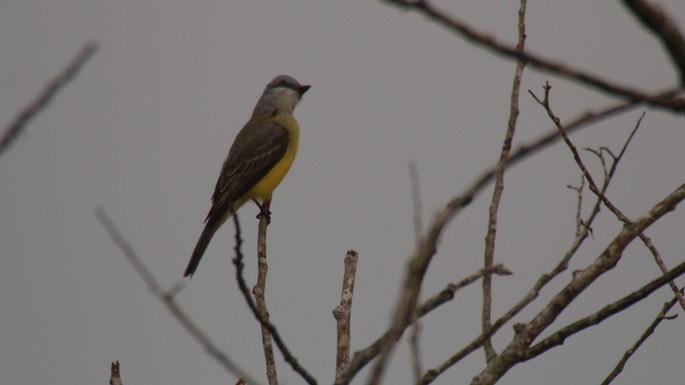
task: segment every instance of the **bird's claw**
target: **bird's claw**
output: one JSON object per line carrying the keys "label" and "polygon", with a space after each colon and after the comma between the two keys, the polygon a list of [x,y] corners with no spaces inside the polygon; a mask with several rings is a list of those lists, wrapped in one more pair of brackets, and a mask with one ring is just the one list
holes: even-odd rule
{"label": "bird's claw", "polygon": [[271,220],[271,212],[268,210],[264,210],[260,208],[260,213],[255,217],[258,219],[266,218],[268,224],[270,224]]}
{"label": "bird's claw", "polygon": [[252,200],[259,208],[260,212],[256,217],[256,218],[261,220],[263,217],[267,219],[267,224],[270,224],[271,220],[271,213],[267,206],[266,208],[256,200]]}

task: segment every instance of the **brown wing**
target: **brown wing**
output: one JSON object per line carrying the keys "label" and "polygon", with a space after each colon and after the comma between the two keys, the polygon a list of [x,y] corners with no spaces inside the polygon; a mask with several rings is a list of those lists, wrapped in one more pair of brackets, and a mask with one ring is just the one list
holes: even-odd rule
{"label": "brown wing", "polygon": [[246,125],[237,136],[224,163],[212,197],[213,204],[206,220],[212,217],[223,217],[235,201],[239,199],[260,181],[275,165],[285,154],[289,141],[289,131],[281,124],[274,122],[257,122]]}

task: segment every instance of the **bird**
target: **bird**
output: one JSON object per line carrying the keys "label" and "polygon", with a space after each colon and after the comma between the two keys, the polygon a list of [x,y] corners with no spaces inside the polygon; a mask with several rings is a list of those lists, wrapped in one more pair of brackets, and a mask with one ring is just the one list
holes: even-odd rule
{"label": "bird", "polygon": [[267,85],[253,110],[251,117],[237,135],[223,164],[212,198],[212,205],[206,217],[204,228],[191,255],[183,277],[192,277],[213,236],[226,220],[230,218],[243,204],[250,200],[256,203],[260,210],[260,216],[265,215],[270,221],[270,213],[262,207],[263,203],[271,200],[272,193],[289,171],[297,153],[299,137],[299,126],[293,114],[295,108],[305,93],[311,86],[301,84],[291,76],[279,75],[272,79]]}

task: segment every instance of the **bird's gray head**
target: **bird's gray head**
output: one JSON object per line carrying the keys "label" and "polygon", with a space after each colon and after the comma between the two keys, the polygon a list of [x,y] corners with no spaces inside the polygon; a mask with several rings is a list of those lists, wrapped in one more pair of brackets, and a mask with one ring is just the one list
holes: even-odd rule
{"label": "bird's gray head", "polygon": [[272,80],[266,87],[261,97],[254,110],[253,115],[263,115],[292,114],[296,105],[300,100],[302,96],[310,87],[309,85],[302,85],[296,80],[290,76],[286,75],[279,75]]}

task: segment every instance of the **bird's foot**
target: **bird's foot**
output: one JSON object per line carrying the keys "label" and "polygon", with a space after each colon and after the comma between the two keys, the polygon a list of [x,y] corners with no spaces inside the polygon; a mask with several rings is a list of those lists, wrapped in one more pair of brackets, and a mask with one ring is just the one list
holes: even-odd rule
{"label": "bird's foot", "polygon": [[263,205],[258,202],[255,199],[254,202],[259,208],[261,212],[255,217],[258,219],[266,218],[267,222],[267,224],[270,224],[271,220],[271,213],[267,205]]}
{"label": "bird's foot", "polygon": [[268,224],[270,224],[271,220],[271,212],[267,210],[264,211],[260,210],[260,212],[256,217],[256,218],[261,220],[264,216],[266,219]]}

